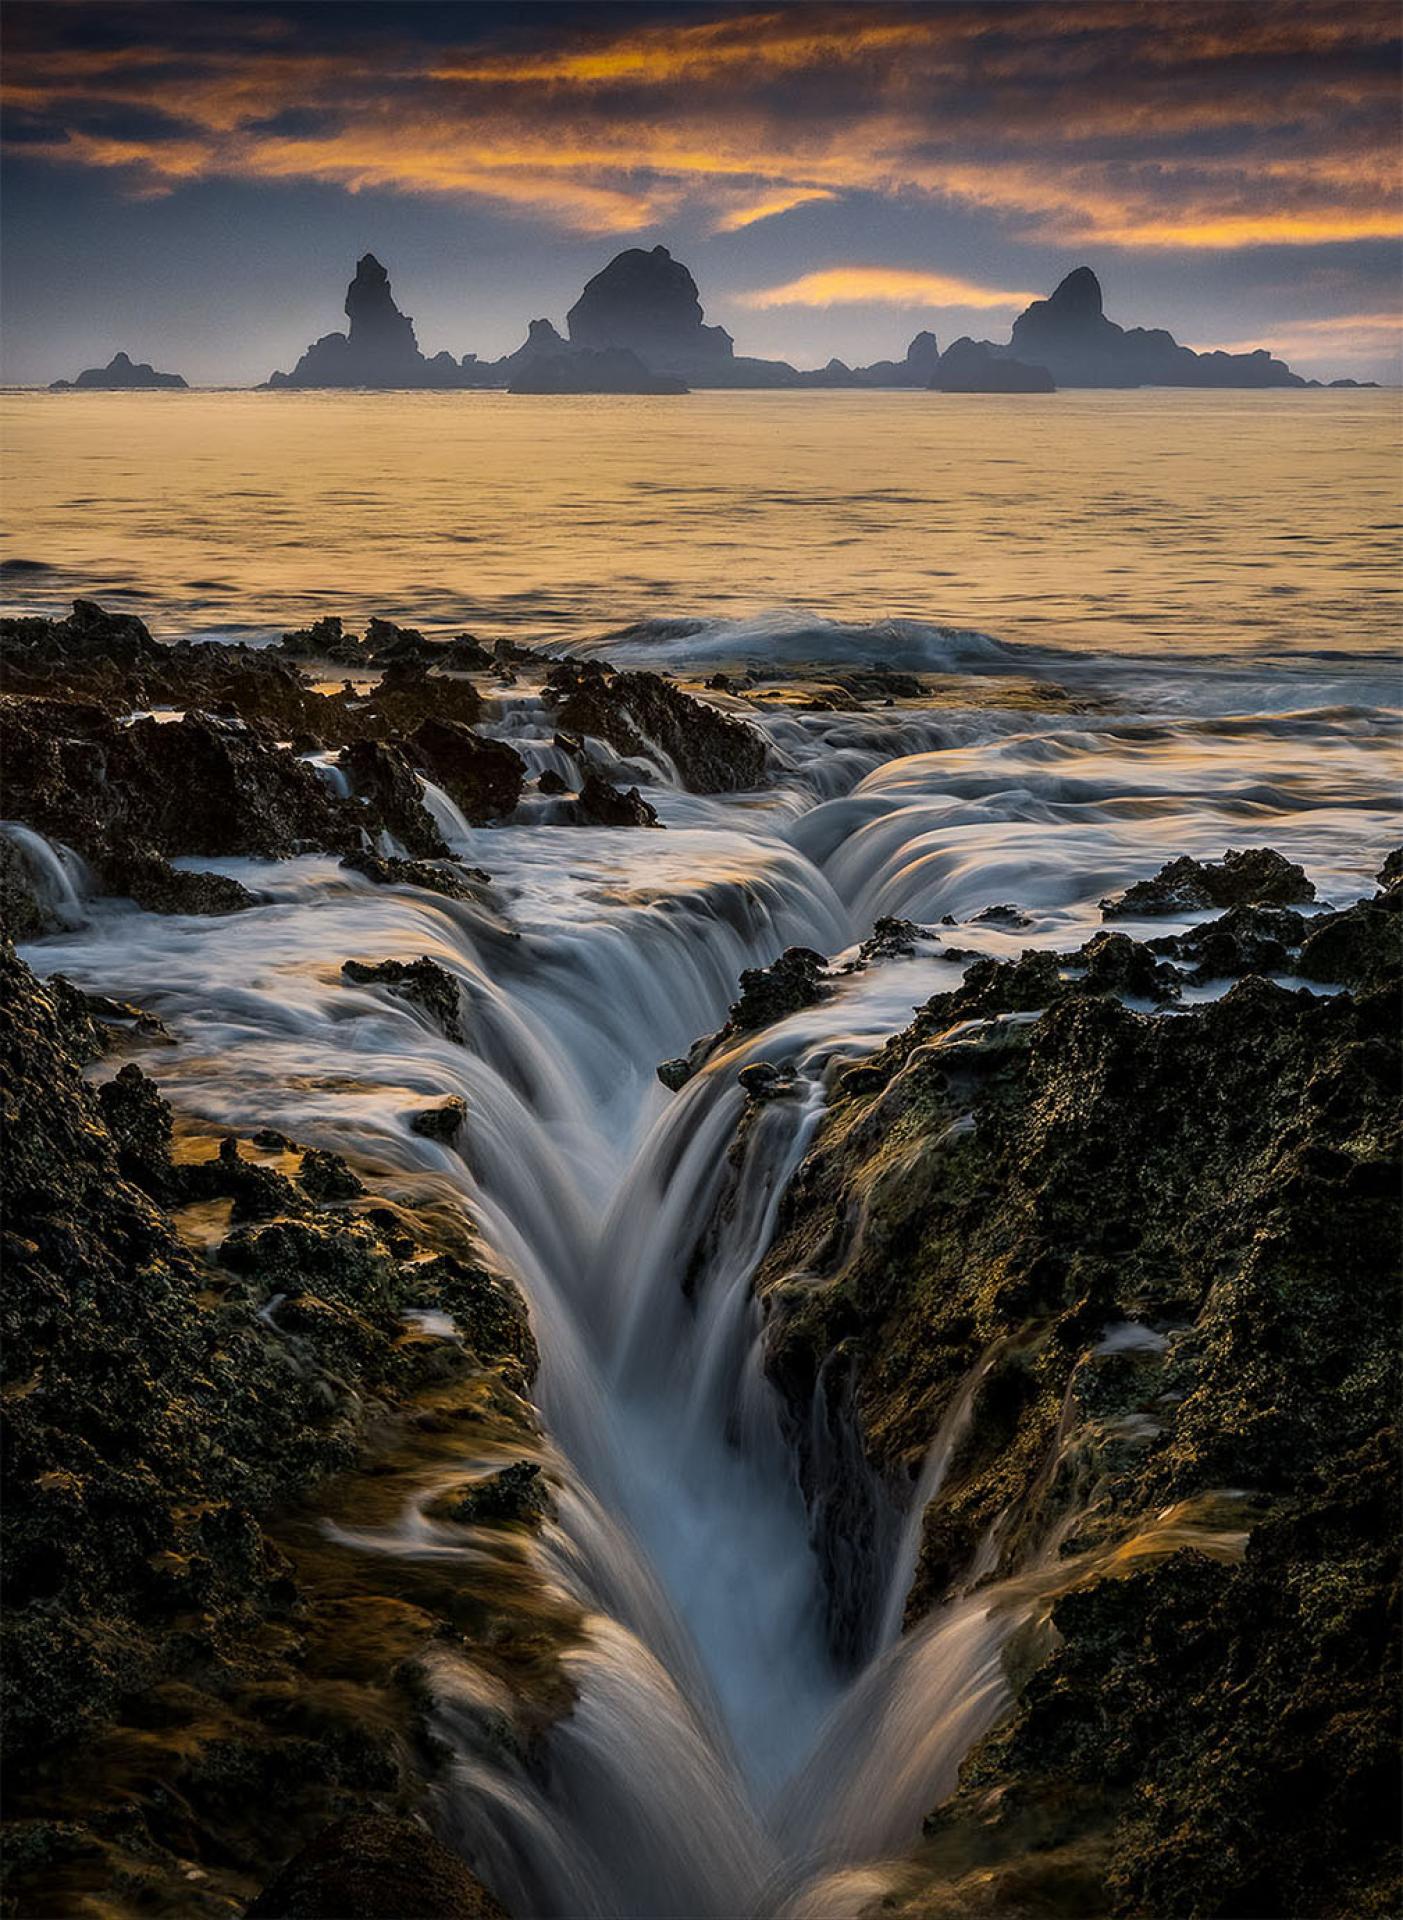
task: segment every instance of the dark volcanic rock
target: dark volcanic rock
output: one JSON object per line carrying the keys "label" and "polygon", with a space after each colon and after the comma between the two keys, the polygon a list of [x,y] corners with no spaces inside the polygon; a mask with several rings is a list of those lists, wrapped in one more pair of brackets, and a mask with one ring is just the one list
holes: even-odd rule
{"label": "dark volcanic rock", "polygon": [[824,957],[806,948],[791,947],[767,968],[745,969],[740,976],[741,995],[731,1007],[725,1033],[756,1031],[822,999],[831,992]]}
{"label": "dark volcanic rock", "polygon": [[514,372],[507,390],[514,394],[685,394],[688,390],[685,381],[673,374],[653,372],[629,347],[613,347],[534,355]]}
{"label": "dark volcanic rock", "polygon": [[1007,352],[1018,359],[1047,370],[1060,387],[1130,387],[1146,385],[1214,387],[1302,387],[1306,382],[1262,348],[1245,354],[1199,353],[1181,346],[1163,329],[1124,329],[1105,318],[1100,283],[1088,267],[1080,267],[1067,275],[1048,299],[1035,302],[1014,322]]}
{"label": "dark volcanic rock", "polygon": [[379,885],[406,885],[419,887],[447,898],[465,901],[475,899],[474,887],[486,884],[491,877],[481,869],[462,866],[458,863],[441,863],[402,859],[361,850],[343,856],[340,864]]}
{"label": "dark volcanic rock", "polygon": [[686,375],[688,367],[698,362],[717,364],[733,358],[732,338],[720,327],[705,327],[696,284],[687,268],[660,245],[649,251],[634,248],[618,254],[602,271],[591,278],[566,318],[571,345],[592,350],[629,348],[651,368]]}
{"label": "dark volcanic rock", "polygon": [[449,1851],[415,1820],[364,1812],[339,1820],[288,1862],[246,1911],[250,1920],[411,1920],[507,1920],[504,1911],[457,1856]]}
{"label": "dark volcanic rock", "polygon": [[548,1483],[540,1466],[531,1461],[519,1460],[438,1494],[425,1510],[432,1516],[461,1524],[478,1526],[529,1521],[547,1513],[550,1503]]}
{"label": "dark volcanic rock", "polygon": [[411,962],[387,960],[374,964],[347,959],[342,968],[343,976],[356,985],[382,985],[393,994],[419,1007],[445,1037],[459,1044],[465,1044],[461,1016],[461,992],[457,978],[440,964],[426,955]]}
{"label": "dark volcanic rock", "polygon": [[1228,850],[1222,862],[1201,862],[1184,855],[1168,863],[1151,879],[1135,883],[1116,899],[1100,902],[1104,918],[1179,914],[1214,907],[1224,908],[1239,905],[1285,906],[1311,902],[1316,891],[1301,867],[1267,847],[1237,851]]}
{"label": "dark volcanic rock", "polygon": [[1300,949],[1297,970],[1304,978],[1359,988],[1398,983],[1403,971],[1403,915],[1385,898],[1371,902],[1362,902],[1342,913],[1319,916],[1307,923],[1309,929]]}
{"label": "dark volcanic rock", "polygon": [[766,778],[766,747],[757,730],[676,689],[658,675],[645,672],[612,673],[595,662],[563,664],[553,670],[545,684],[546,701],[554,706],[558,730],[603,740],[623,756],[655,758],[660,748],[689,791],[708,793],[742,791],[762,785]]}
{"label": "dark volcanic rock", "polygon": [[445,790],[472,825],[506,818],[520,801],[526,778],[526,764],[513,749],[501,742],[483,738],[459,722],[429,718],[420,724],[411,738],[410,747],[431,779]]}
{"label": "dark volcanic rock", "polygon": [[461,1098],[451,1097],[434,1107],[419,1109],[410,1118],[410,1130],[421,1136],[443,1144],[451,1144],[457,1139],[466,1120],[466,1105]]}
{"label": "dark volcanic rock", "polygon": [[1289,971],[1292,952],[1300,947],[1310,921],[1289,907],[1234,906],[1217,919],[1194,926],[1181,935],[1166,936],[1147,943],[1153,951],[1194,963],[1191,978],[1198,982],[1257,973],[1269,974]]}
{"label": "dark volcanic rock", "polygon": [[660,825],[656,812],[641,796],[636,786],[624,791],[596,772],[591,771],[586,774],[573,805],[572,818],[577,825],[588,825],[656,828]]}
{"label": "dark volcanic rock", "polygon": [[424,859],[445,858],[449,851],[436,824],[426,809],[418,779],[398,748],[368,740],[354,743],[342,751],[338,763],[345,772],[353,794],[369,802],[377,818],[381,819],[411,857]]}
{"label": "dark volcanic rock", "polygon": [[[917,1880],[893,1909],[912,1920],[976,1911],[1083,1915],[1391,1913],[1399,1903],[1397,1698],[1400,1471],[1396,1424],[1399,1197],[1398,954],[1361,989],[1327,997],[1244,978],[1224,998],[1159,1017],[1122,1006],[1118,992],[1159,975],[1153,951],[1115,933],[1097,935],[1076,957],[1088,977],[1060,982],[1057,956],[1025,954],[1016,967],[985,961],[832,1091],[822,1128],[783,1201],[775,1242],[759,1274],[769,1370],[785,1398],[841,1653],[862,1654],[897,1520],[876,1488],[890,1484],[899,1510],[941,1425],[967,1396],[968,1418],[924,1521],[908,1621],[982,1582],[1029,1579],[1055,1628],[1010,1649],[1011,1712],[965,1763],[958,1792],[928,1820]],[[1401,917],[1373,903],[1305,924],[1370,957],[1375,923]],[[1272,939],[1275,910],[1237,910],[1225,943]]]}
{"label": "dark volcanic rock", "polygon": [[106,367],[86,369],[72,381],[60,380],[51,383],[51,390],[101,389],[116,390],[145,389],[187,389],[187,383],[181,375],[156,371],[150,363],[134,363],[124,351],[117,351]]}
{"label": "dark volcanic rock", "polygon": [[90,861],[108,887],[159,903],[164,894],[175,911],[227,911],[210,900],[247,905],[248,895],[236,882],[173,874],[164,860],[180,854],[282,856],[314,848],[340,850],[357,844],[360,834],[346,804],[333,798],[312,770],[258,729],[190,713],[177,723],[142,720],[120,727],[99,709],[57,700],[0,700],[0,741],[9,811],[46,837],[74,847]]}
{"label": "dark volcanic rock", "polygon": [[340,1155],[323,1149],[310,1148],[304,1154],[298,1173],[298,1183],[311,1198],[320,1202],[334,1202],[355,1198],[365,1192],[365,1187]]}

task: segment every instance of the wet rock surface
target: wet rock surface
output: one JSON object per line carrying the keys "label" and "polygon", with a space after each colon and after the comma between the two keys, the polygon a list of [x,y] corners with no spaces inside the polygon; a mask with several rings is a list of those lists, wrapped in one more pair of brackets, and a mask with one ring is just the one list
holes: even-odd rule
{"label": "wet rock surface", "polygon": [[1229,850],[1221,862],[1201,862],[1185,855],[1166,864],[1152,879],[1135,883],[1116,899],[1101,903],[1104,918],[1177,914],[1202,909],[1238,906],[1291,906],[1313,901],[1316,891],[1301,867],[1267,847],[1240,851]]}
{"label": "wet rock surface", "polygon": [[459,1859],[418,1822],[381,1815],[354,1815],[335,1823],[290,1861],[247,1909],[248,1920],[397,1920],[505,1920],[504,1911]]}
{"label": "wet rock surface", "polygon": [[1353,990],[1325,996],[1248,975],[1219,1000],[1165,1014],[1131,1010],[1172,983],[1167,946],[1187,965],[1290,953],[1300,915],[1241,907],[1174,943],[1100,934],[1077,954],[979,962],[871,1059],[841,1076],[818,1140],[791,1183],[759,1285],[767,1305],[767,1364],[786,1401],[829,1590],[833,1644],[851,1659],[864,1652],[892,1538],[890,1516],[962,1393],[970,1409],[923,1524],[908,1621],[969,1589],[1016,1578],[1050,1610],[1054,1633],[1029,1628],[1005,1657],[1012,1710],[965,1764],[958,1793],[930,1817],[920,1866],[892,1906],[912,1915],[1386,1912],[1400,1893],[1395,1842],[1398,1512],[1396,1281],[1386,1249],[1399,1240],[1400,1064],[1396,1010],[1403,954],[1374,944],[1374,925],[1399,915],[1369,901],[1327,920],[1336,981],[1352,971]]}
{"label": "wet rock surface", "polygon": [[439,963],[426,955],[411,962],[390,960],[374,963],[347,960],[342,967],[343,977],[352,984],[382,986],[392,995],[420,1008],[444,1037],[461,1045],[464,1041],[461,990],[457,978]]}
{"label": "wet rock surface", "polygon": [[430,717],[421,723],[410,739],[410,747],[421,766],[446,792],[473,825],[507,817],[518,803],[525,783],[525,763],[512,748],[501,742],[483,738],[459,722]]}
{"label": "wet rock surface", "polygon": [[[140,1886],[157,1910],[203,1915],[229,1912],[332,1817],[372,1803],[401,1814],[418,1800],[431,1765],[413,1659],[443,1623],[392,1633],[349,1690],[327,1677],[348,1655],[323,1537],[281,1519],[330,1474],[351,1472],[395,1407],[408,1419],[423,1393],[471,1421],[478,1393],[521,1433],[530,1419],[520,1398],[536,1358],[521,1299],[473,1260],[466,1232],[452,1249],[426,1244],[404,1214],[372,1206],[340,1156],[306,1151],[296,1182],[279,1168],[297,1161],[283,1135],[173,1154],[171,1111],[136,1061],[103,1080],[100,1052],[141,1015],[57,982],[42,986],[6,944],[0,950],[0,1036],[5,1088],[3,1358],[6,1482],[5,1506],[8,1897],[15,1912],[76,1911],[78,1884]],[[197,1246],[179,1231],[187,1209],[229,1208],[230,1229]],[[410,1337],[408,1310],[452,1316],[453,1342]],[[360,1607],[387,1607],[367,1589]]]}
{"label": "wet rock surface", "polygon": [[565,664],[552,671],[544,686],[560,731],[602,739],[621,755],[655,758],[659,749],[675,767],[682,784],[695,793],[741,792],[766,783],[766,747],[758,731],[679,690],[655,674],[644,672],[616,673],[593,662],[582,665]]}

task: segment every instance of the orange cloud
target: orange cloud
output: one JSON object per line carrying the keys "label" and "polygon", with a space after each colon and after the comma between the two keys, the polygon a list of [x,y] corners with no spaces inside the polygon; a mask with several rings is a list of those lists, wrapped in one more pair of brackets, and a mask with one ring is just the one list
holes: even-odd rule
{"label": "orange cloud", "polygon": [[[1233,4],[1227,0],[1070,0],[1029,9],[977,5],[778,8],[716,19],[583,32],[542,27],[530,48],[445,51],[413,41],[305,44],[290,29],[274,40],[181,38],[165,8],[132,17],[162,20],[171,38],[98,51],[44,38],[42,9],[7,50],[6,97],[13,110],[61,125],[65,133],[27,132],[28,156],[121,174],[131,190],[167,192],[196,179],[314,180],[346,188],[478,198],[593,233],[632,232],[691,208],[718,232],[736,232],[796,207],[850,195],[927,196],[981,208],[1019,235],[1066,244],[1193,250],[1316,245],[1393,236],[1400,231],[1393,73],[1378,52],[1398,34],[1394,7],[1366,0],[1341,8]],[[159,116],[166,132],[110,134],[123,110]],[[289,135],[278,115],[305,114],[315,130]]]}
{"label": "orange cloud", "polygon": [[830,189],[797,187],[785,189],[766,195],[759,200],[741,205],[720,216],[715,222],[714,232],[736,231],[786,212],[801,205],[833,200],[838,196]]}
{"label": "orange cloud", "polygon": [[759,309],[793,306],[826,307],[843,304],[886,304],[904,307],[926,306],[985,310],[1021,308],[1040,296],[1034,292],[999,290],[938,273],[871,266],[844,266],[810,273],[784,284],[735,296],[737,305]]}

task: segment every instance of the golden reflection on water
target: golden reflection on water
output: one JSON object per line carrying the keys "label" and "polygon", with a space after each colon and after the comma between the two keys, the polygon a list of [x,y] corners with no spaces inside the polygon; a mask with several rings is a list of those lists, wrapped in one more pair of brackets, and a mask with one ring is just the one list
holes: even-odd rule
{"label": "golden reflection on water", "polygon": [[1392,647],[1399,637],[1392,605],[1399,554],[1396,456],[1397,392],[1205,393],[1162,391],[1005,397],[898,393],[710,393],[679,397],[514,397],[503,394],[4,394],[10,482],[4,556],[59,568],[59,573],[9,572],[10,600],[40,611],[87,592],[144,613],[162,635],[227,627],[275,630],[328,610],[357,621],[376,611],[416,624],[561,635],[647,617],[739,616],[793,604],[856,623],[900,615],[989,631],[1002,638],[1129,651]]}

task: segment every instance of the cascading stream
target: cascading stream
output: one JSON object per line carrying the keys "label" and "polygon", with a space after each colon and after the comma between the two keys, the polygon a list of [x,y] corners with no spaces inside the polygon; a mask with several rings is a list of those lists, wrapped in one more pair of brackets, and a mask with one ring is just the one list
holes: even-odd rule
{"label": "cascading stream", "polygon": [[[1338,714],[1108,722],[975,711],[768,718],[786,770],[775,794],[716,800],[655,788],[666,834],[521,826],[475,831],[436,788],[425,796],[456,855],[491,868],[520,939],[479,908],[361,883],[328,861],[225,862],[266,904],[218,922],[161,918],[106,904],[33,950],[37,967],[154,1006],[183,1042],[148,1063],[181,1107],[223,1126],[270,1125],[417,1177],[466,1203],[529,1295],[543,1358],[538,1385],[559,1509],[535,1550],[590,1616],[586,1641],[567,1655],[579,1702],[551,1734],[543,1777],[483,1741],[483,1714],[501,1706],[482,1677],[445,1655],[435,1676],[440,1724],[458,1754],[443,1813],[495,1889],[522,1915],[845,1915],[873,1897],[870,1865],[905,1848],[1004,1699],[999,1655],[1018,1613],[988,1592],[899,1634],[920,1523],[969,1410],[961,1398],[934,1442],[875,1608],[880,1650],[856,1680],[838,1673],[823,1642],[820,1572],[761,1353],[752,1284],[787,1183],[822,1117],[824,1074],[869,1049],[961,970],[936,952],[846,975],[834,997],[734,1046],[669,1099],[653,1067],[723,1021],[739,973],[798,943],[834,955],[888,911],[931,921],[1007,899],[1038,911],[1031,932],[962,927],[960,944],[995,953],[1083,938],[1097,925],[1096,899],[1169,855],[1268,840],[1343,893],[1386,837],[1392,800],[1386,745]],[[340,980],[343,958],[435,957],[462,981],[469,1046],[451,1044],[409,1006]],[[800,1089],[758,1113],[738,1169],[727,1162],[744,1101],[736,1074],[759,1059],[795,1067]],[[468,1554],[461,1535],[414,1512],[357,1544],[380,1553]],[[466,1157],[409,1131],[408,1113],[452,1093],[469,1103]],[[534,764],[553,765],[529,700],[515,701],[499,724]],[[39,859],[71,920],[82,910],[73,870],[47,848]]]}

